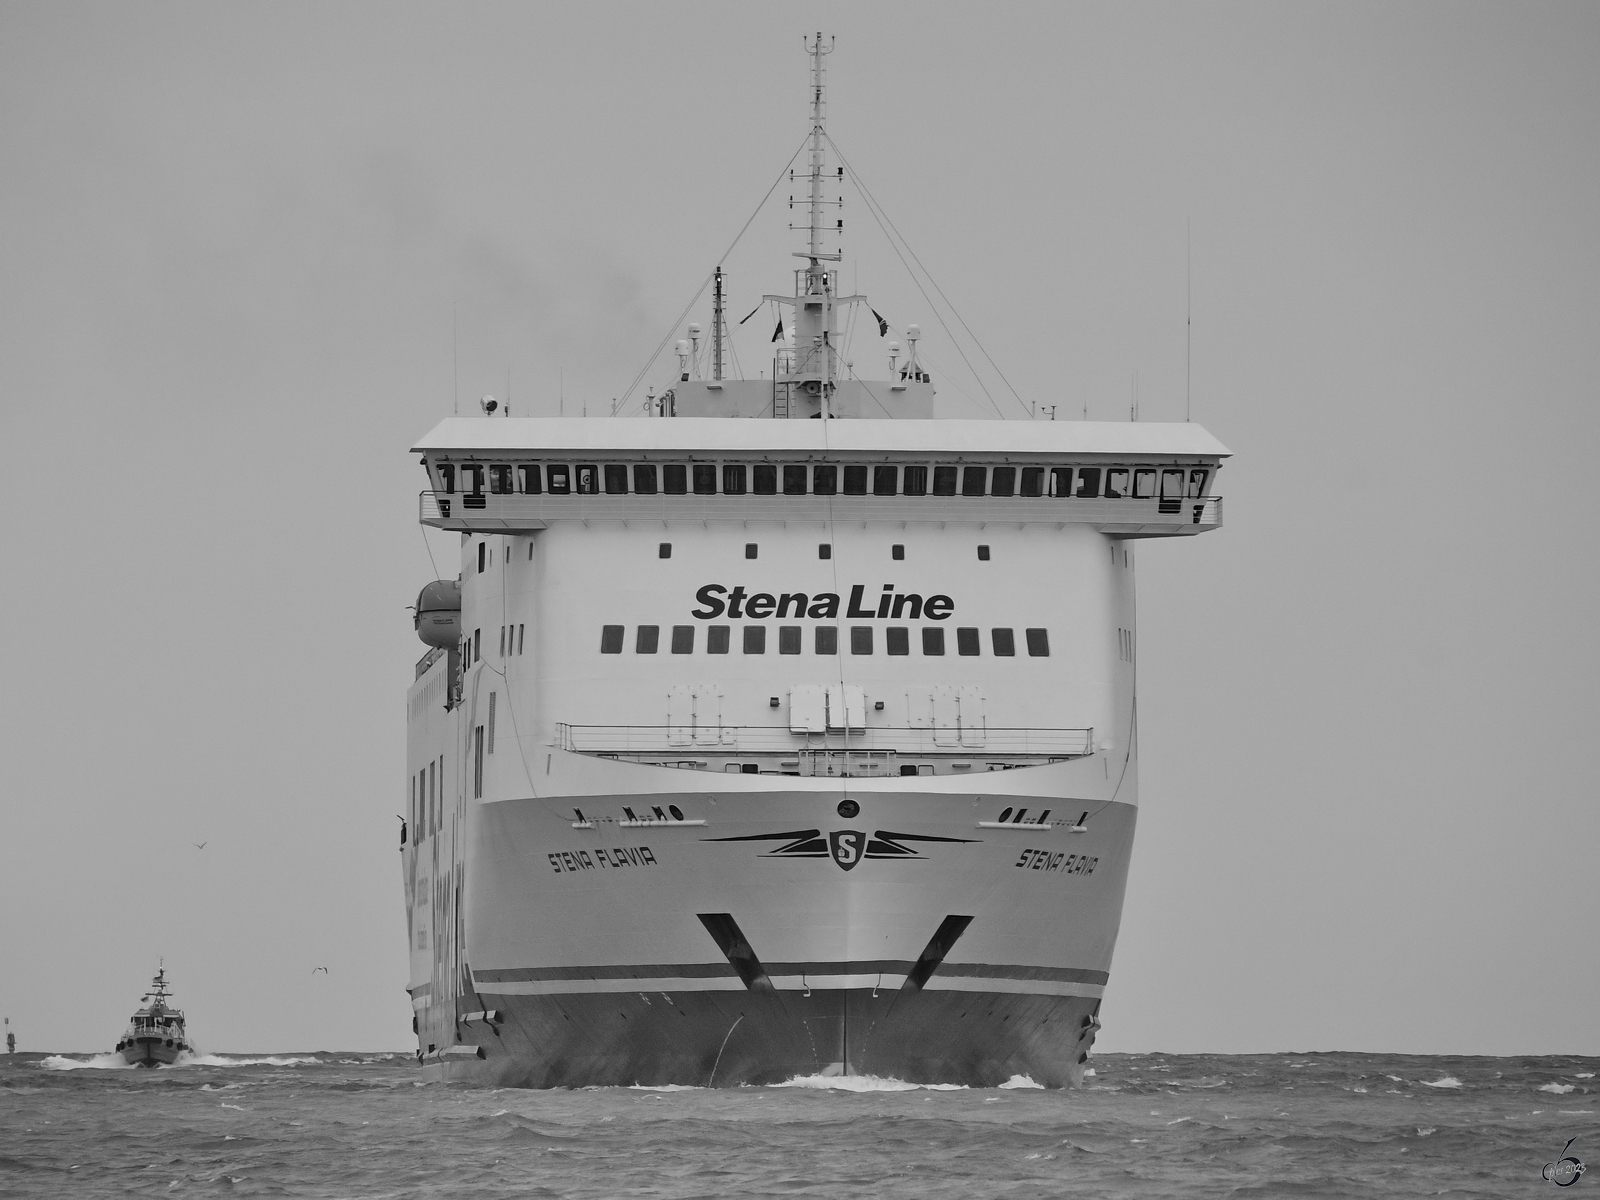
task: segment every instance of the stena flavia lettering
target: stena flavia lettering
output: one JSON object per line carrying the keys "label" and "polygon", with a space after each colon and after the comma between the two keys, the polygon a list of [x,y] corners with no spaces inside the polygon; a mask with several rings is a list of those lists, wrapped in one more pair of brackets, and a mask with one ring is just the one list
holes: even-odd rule
{"label": "stena flavia lettering", "polygon": [[[696,592],[695,599],[701,606],[690,611],[696,619],[708,620],[725,616],[731,619],[801,618],[832,619],[840,615],[841,597],[834,593],[750,593],[741,585],[731,588],[721,584],[706,584]],[[925,597],[919,594],[895,592],[893,584],[883,584],[879,595],[870,599],[866,597],[866,585],[857,584],[852,587],[844,616],[849,619],[901,619],[942,621],[953,615],[955,604],[951,597],[942,594]]]}

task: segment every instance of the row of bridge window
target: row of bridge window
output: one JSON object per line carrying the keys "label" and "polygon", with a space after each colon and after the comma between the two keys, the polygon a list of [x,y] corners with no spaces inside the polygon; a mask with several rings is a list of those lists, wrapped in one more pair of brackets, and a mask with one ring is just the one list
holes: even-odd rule
{"label": "row of bridge window", "polygon": [[[661,627],[657,625],[637,625],[633,648],[635,654],[655,654],[661,649]],[[796,655],[803,653],[803,629],[799,625],[777,626],[777,653]],[[909,656],[911,644],[910,628],[890,626],[885,628],[884,651],[890,656]],[[813,651],[821,656],[839,654],[839,627],[818,625],[813,632]],[[875,651],[875,631],[873,626],[853,626],[848,630],[851,655],[872,655]],[[694,654],[698,626],[677,625],[670,628],[670,653]],[[959,627],[955,629],[956,653],[961,656],[980,656],[982,632],[978,627]],[[724,654],[731,652],[731,626],[712,625],[705,627],[705,653]],[[766,654],[768,645],[767,626],[761,625],[742,626],[742,649],[745,654]],[[945,628],[925,627],[920,630],[921,654],[929,656],[946,655]],[[1018,652],[1013,628],[991,628],[990,653],[1006,658]],[[625,625],[603,625],[600,650],[602,654],[622,654],[627,636]],[[1048,632],[1045,628],[1024,629],[1024,642],[1028,656],[1043,657],[1050,655]]]}
{"label": "row of bridge window", "polygon": [[467,464],[434,464],[440,492],[465,494],[652,495],[882,496],[1114,498],[1179,499],[1204,497],[1209,468],[925,465],[867,464],[844,465],[824,464]]}

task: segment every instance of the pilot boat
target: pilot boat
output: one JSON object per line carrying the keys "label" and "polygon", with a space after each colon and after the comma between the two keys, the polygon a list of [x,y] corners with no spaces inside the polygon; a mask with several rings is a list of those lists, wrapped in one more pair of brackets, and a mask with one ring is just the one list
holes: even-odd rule
{"label": "pilot boat", "polygon": [[187,1038],[184,1013],[168,1003],[170,996],[163,965],[153,979],[151,988],[141,999],[141,1006],[131,1018],[129,1026],[116,1048],[127,1063],[140,1067],[153,1067],[173,1064],[179,1055],[191,1049]]}
{"label": "pilot boat", "polygon": [[422,524],[460,534],[460,575],[426,584],[414,610],[425,652],[410,686],[402,864],[417,1059],[427,1077],[501,1086],[769,1084],[798,1076],[876,1075],[918,1083],[993,1086],[1021,1077],[1051,1088],[1082,1082],[1111,969],[1138,809],[1135,569],[1146,541],[1203,534],[1222,525],[1215,479],[1228,451],[1198,424],[1028,420],[967,420],[941,399],[909,325],[880,378],[859,377],[841,346],[842,312],[867,300],[839,294],[838,224],[823,217],[836,174],[825,129],[824,44],[810,44],[812,76],[807,242],[790,292],[766,296],[792,332],[759,379],[729,377],[720,268],[706,347],[691,325],[671,384],[605,419],[512,417],[486,403],[480,416],[447,418],[413,446],[429,481],[419,500]]}

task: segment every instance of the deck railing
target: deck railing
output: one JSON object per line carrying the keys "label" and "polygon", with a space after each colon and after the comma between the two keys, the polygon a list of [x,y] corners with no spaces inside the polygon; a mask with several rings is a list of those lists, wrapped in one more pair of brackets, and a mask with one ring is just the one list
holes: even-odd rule
{"label": "deck railing", "polygon": [[1073,757],[1091,754],[1094,748],[1093,728],[955,727],[878,727],[822,733],[799,733],[775,726],[607,725],[559,724],[558,730],[561,749],[590,754],[655,754],[780,755],[893,752],[904,757],[960,756],[978,753],[994,756]]}
{"label": "deck railing", "polygon": [[595,494],[587,495],[422,492],[419,502],[419,521],[441,528],[483,532],[511,532],[543,528],[555,521],[630,520],[716,522],[741,522],[754,520],[819,522],[838,521],[1057,523],[1089,524],[1107,532],[1167,536],[1199,533],[1222,525],[1222,497],[1167,499],[1047,497],[767,496]]}

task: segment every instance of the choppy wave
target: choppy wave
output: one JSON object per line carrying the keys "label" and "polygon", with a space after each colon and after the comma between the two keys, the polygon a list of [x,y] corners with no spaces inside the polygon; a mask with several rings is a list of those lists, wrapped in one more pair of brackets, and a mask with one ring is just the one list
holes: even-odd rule
{"label": "choppy wave", "polygon": [[323,1065],[322,1059],[306,1056],[273,1056],[253,1057],[231,1056],[200,1053],[186,1053],[179,1056],[173,1067],[192,1066],[231,1067],[264,1065],[281,1066]]}
{"label": "choppy wave", "polygon": [[1541,1086],[1538,1091],[1562,1095],[1569,1093],[1575,1090],[1574,1085],[1557,1083],[1552,1082]]}
{"label": "choppy wave", "polygon": [[1459,1089],[1463,1087],[1462,1081],[1454,1076],[1445,1075],[1436,1081],[1418,1081],[1424,1086],[1439,1089]]}
{"label": "choppy wave", "polygon": [[108,1052],[83,1058],[79,1058],[63,1055],[50,1055],[39,1061],[39,1067],[44,1070],[63,1071],[86,1069],[113,1070],[133,1070],[137,1068],[125,1061],[121,1054]]}
{"label": "choppy wave", "polygon": [[1013,1076],[1005,1082],[997,1086],[1002,1089],[1043,1089],[1044,1085],[1035,1082],[1030,1076],[1019,1074]]}
{"label": "choppy wave", "polygon": [[784,1082],[772,1085],[777,1088],[797,1088],[859,1092],[901,1092],[919,1090],[942,1091],[958,1091],[967,1090],[966,1085],[944,1084],[917,1084],[890,1077],[881,1077],[870,1075],[812,1075],[808,1076],[796,1076]]}

